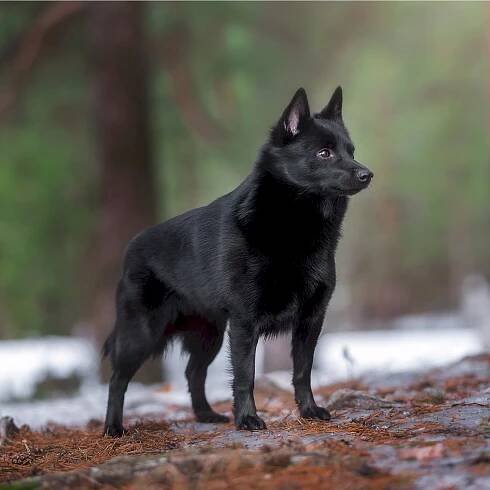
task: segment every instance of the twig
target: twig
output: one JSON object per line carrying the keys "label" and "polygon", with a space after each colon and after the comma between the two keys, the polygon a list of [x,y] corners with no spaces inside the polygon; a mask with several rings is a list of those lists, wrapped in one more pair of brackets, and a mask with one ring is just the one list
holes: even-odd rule
{"label": "twig", "polygon": [[14,105],[25,82],[27,75],[31,70],[39,56],[45,43],[46,39],[53,29],[68,18],[81,11],[85,4],[83,2],[76,1],[72,2],[57,2],[49,3],[47,8],[42,10],[22,37],[10,63],[8,63],[9,77],[9,81],[6,87],[0,94],[0,116],[4,114]]}
{"label": "twig", "polygon": [[188,128],[202,138],[214,144],[224,139],[225,131],[210,116],[196,94],[189,62],[189,51],[190,37],[188,28],[184,25],[180,24],[169,31],[163,41],[163,64],[170,79],[170,94]]}

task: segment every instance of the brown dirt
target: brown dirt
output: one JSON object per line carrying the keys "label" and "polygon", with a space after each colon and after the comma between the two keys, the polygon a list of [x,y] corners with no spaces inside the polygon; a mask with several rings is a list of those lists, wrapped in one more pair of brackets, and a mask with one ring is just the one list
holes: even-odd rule
{"label": "brown dirt", "polygon": [[152,423],[138,424],[132,427],[128,435],[118,439],[113,439],[102,435],[102,424],[97,422],[91,424],[84,430],[76,430],[52,426],[41,432],[32,431],[26,426],[22,426],[18,434],[4,446],[0,448],[0,481],[8,481],[24,477],[59,471],[67,471],[87,468],[102,463],[120,455],[141,454],[154,454],[181,447],[184,438],[170,431],[167,423]]}
{"label": "brown dirt", "polygon": [[[191,419],[171,423],[142,421],[129,426],[129,432],[119,440],[101,436],[101,422],[90,423],[83,431],[53,426],[39,433],[24,427],[0,448],[0,481],[7,482],[30,476],[42,475],[29,482],[32,488],[116,488],[149,490],[154,488],[237,489],[305,489],[331,488],[375,490],[413,488],[490,488],[490,408],[488,390],[490,383],[490,356],[477,356],[452,366],[450,370],[435,370],[417,375],[415,381],[386,386],[379,382],[372,388],[360,379],[316,389],[316,396],[325,399],[340,389],[360,390],[395,402],[391,408],[360,409],[355,407],[334,411],[331,422],[309,421],[297,417],[292,394],[267,383],[257,383],[257,404],[268,425],[268,430],[254,433],[236,431],[232,424],[216,425],[198,425]],[[216,405],[218,411],[229,411],[231,407],[229,400]]]}

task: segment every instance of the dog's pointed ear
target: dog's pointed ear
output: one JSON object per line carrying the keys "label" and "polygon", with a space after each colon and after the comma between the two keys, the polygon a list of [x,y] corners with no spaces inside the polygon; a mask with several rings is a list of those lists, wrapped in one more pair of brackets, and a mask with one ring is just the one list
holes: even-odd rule
{"label": "dog's pointed ear", "polygon": [[277,124],[272,128],[271,139],[274,144],[281,145],[285,144],[290,141],[303,130],[306,123],[310,117],[310,111],[306,93],[304,89],[300,88],[296,92],[291,101],[284,111]]}
{"label": "dog's pointed ear", "polygon": [[341,86],[338,86],[333,93],[329,102],[324,108],[317,116],[321,118],[328,119],[336,121],[342,121],[342,109],[343,97],[342,90]]}

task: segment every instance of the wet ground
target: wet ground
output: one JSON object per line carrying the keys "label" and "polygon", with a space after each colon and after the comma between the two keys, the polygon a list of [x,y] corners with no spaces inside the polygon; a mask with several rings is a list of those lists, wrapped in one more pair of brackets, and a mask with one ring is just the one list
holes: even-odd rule
{"label": "wet ground", "polygon": [[[151,420],[127,420],[128,434],[115,440],[101,436],[101,421],[92,421],[83,431],[52,426],[40,433],[23,426],[19,432],[11,433],[0,448],[0,480],[17,488],[194,488],[198,489],[253,488],[299,488],[388,489],[410,488],[431,489],[490,489],[490,354],[465,359],[448,367],[422,372],[366,376],[360,379],[319,388],[316,393],[317,401],[330,409],[333,416],[330,422],[307,421],[297,417],[291,393],[265,381],[257,382],[256,395],[257,404],[269,430],[258,432],[236,431],[232,425],[197,424],[184,412],[184,419],[167,423],[158,420],[158,413]],[[229,400],[214,405],[217,411],[229,414],[231,406]]]}

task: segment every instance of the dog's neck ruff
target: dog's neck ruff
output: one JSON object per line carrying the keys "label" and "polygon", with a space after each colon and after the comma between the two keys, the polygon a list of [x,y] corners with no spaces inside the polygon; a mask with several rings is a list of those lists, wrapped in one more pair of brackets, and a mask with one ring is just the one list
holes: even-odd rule
{"label": "dog's neck ruff", "polygon": [[302,192],[295,186],[282,181],[263,169],[256,167],[245,183],[241,190],[235,212],[236,218],[239,225],[253,241],[268,249],[272,244],[284,246],[288,243],[307,242],[314,244],[325,242],[332,242],[336,244],[340,236],[340,228],[348,203],[348,198],[344,196],[321,196]]}

